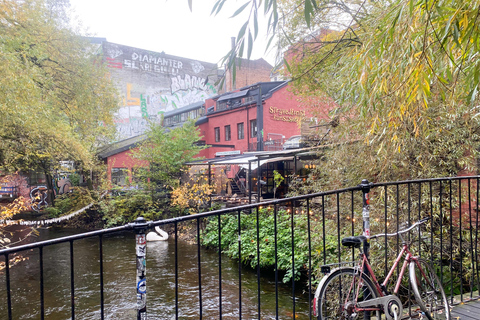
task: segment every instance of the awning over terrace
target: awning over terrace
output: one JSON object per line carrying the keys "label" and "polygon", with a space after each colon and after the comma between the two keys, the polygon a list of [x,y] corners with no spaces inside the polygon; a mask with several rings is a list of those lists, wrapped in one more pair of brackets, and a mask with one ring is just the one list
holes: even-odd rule
{"label": "awning over terrace", "polygon": [[268,163],[282,161],[294,161],[296,156],[297,159],[308,157],[313,157],[316,153],[314,149],[318,148],[303,148],[301,149],[276,151],[260,152],[253,152],[245,153],[242,155],[237,155],[221,157],[209,159],[205,159],[186,163],[186,165],[238,165],[248,170],[250,164],[251,170],[255,170],[258,166],[258,164],[262,165]]}
{"label": "awning over terrace", "polygon": [[211,164],[218,165],[230,165],[234,164],[238,165],[243,168],[248,170],[249,168],[253,170],[257,169],[259,162],[261,166],[267,163],[281,161],[293,161],[293,156],[287,157],[278,157],[261,160],[256,156],[246,156],[248,157],[231,159],[222,160],[211,162]]}

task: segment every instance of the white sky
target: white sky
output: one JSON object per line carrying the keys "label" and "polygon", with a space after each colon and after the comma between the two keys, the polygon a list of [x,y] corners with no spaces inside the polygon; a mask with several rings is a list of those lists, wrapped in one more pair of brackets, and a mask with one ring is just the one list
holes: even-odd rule
{"label": "white sky", "polygon": [[[219,63],[223,56],[227,54],[231,46],[231,37],[236,37],[245,18],[249,8],[245,9],[245,14],[229,19],[237,9],[247,1],[228,0],[218,16],[210,16],[215,0],[193,0],[193,12],[190,12],[187,0],[133,0],[129,1],[97,0],[70,0],[71,5],[83,27],[88,29],[89,35],[106,38],[110,42],[158,52],[164,52],[171,55],[213,63]],[[255,44],[251,59],[263,58],[273,65],[275,61],[275,52],[264,53],[267,41],[262,31],[266,34],[266,27],[259,24],[259,34]]]}

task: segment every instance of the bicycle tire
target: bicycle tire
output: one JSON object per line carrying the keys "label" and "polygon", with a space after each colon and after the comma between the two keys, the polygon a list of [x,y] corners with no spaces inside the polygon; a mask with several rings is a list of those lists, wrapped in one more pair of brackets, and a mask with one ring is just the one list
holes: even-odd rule
{"label": "bicycle tire", "polygon": [[445,320],[451,320],[450,308],[443,288],[438,277],[429,263],[425,260],[421,258],[417,258],[410,262],[409,269],[410,280],[415,298],[420,308],[428,319],[432,320],[436,320],[440,319]]}
{"label": "bicycle tire", "polygon": [[[334,270],[328,275],[323,278],[318,287],[315,295],[316,311],[318,320],[343,320],[350,319],[353,311],[354,299],[360,275],[354,268],[348,267],[343,267]],[[378,294],[373,283],[369,277],[362,273],[361,275],[363,283],[362,288],[362,292],[358,293],[358,301],[366,300],[378,297]],[[375,320],[380,320],[380,311],[372,311],[370,319]],[[363,311],[357,312],[356,320],[368,319]],[[344,284],[348,284],[347,291],[343,290]],[[366,293],[369,297],[363,297]]]}

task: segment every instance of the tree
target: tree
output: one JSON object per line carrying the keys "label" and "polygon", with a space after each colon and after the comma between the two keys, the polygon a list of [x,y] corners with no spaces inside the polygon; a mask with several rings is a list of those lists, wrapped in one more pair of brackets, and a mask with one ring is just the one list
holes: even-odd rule
{"label": "tree", "polygon": [[[355,28],[331,33],[323,37],[322,45],[309,52],[303,52],[305,59],[293,59],[290,69],[296,85],[305,94],[320,90],[328,93],[339,104],[344,123],[338,128],[345,140],[362,139],[363,145],[357,146],[350,145],[338,153],[345,156],[355,151],[365,155],[363,165],[339,159],[335,154],[330,157],[345,165],[343,171],[351,173],[352,168],[375,180],[398,179],[444,175],[454,175],[465,169],[475,173],[480,127],[477,118],[478,98],[477,94],[479,66],[474,57],[478,51],[478,26],[475,22],[479,6],[478,2],[453,3],[454,13],[444,3],[413,3],[406,1],[396,1],[392,3],[377,3]],[[355,37],[356,41],[344,41]]]}
{"label": "tree", "polygon": [[139,147],[137,151],[133,151],[133,156],[138,159],[148,163],[148,168],[142,171],[141,176],[146,183],[152,184],[154,188],[160,187],[164,187],[170,190],[178,186],[184,169],[185,169],[185,163],[194,160],[194,157],[198,155],[199,151],[207,147],[196,144],[202,137],[193,120],[190,120],[183,125],[172,129],[166,129],[160,125],[152,124],[146,133],[147,138]]}
{"label": "tree", "polygon": [[60,0],[28,0],[24,1],[2,0],[0,5],[0,84],[0,169],[4,172],[32,169],[43,170],[47,175],[62,160],[75,160],[85,169],[93,168],[96,149],[100,143],[113,134],[113,114],[118,108],[116,92],[105,67],[100,64],[97,56],[90,54],[91,49],[88,41],[79,36],[78,32],[68,28],[68,21],[65,14],[68,2]]}
{"label": "tree", "polygon": [[[265,0],[263,12],[270,16],[270,33],[279,35],[284,51],[288,49],[286,57],[286,69],[298,93],[306,97],[321,94],[334,99],[338,106],[335,116],[341,123],[335,128],[336,136],[340,141],[360,141],[334,150],[326,158],[332,165],[330,172],[340,173],[345,179],[337,175],[330,180],[348,181],[359,173],[374,180],[450,175],[465,169],[475,171],[480,129],[478,118],[480,66],[477,59],[480,43],[480,1],[429,1],[417,2],[402,0],[374,2],[358,2]],[[257,0],[248,1],[252,12],[249,22],[239,34],[237,41],[239,46],[229,54],[242,54],[241,46],[253,45],[250,28],[257,18]],[[343,29],[321,21],[332,21],[337,14],[344,22]],[[221,10],[220,5],[225,1],[219,0],[213,12]],[[362,154],[362,158],[350,157],[353,152]],[[305,30],[312,30],[306,36]]]}
{"label": "tree", "polygon": [[199,173],[189,172],[183,179],[183,183],[175,188],[172,193],[172,204],[178,206],[183,209],[188,209],[190,213],[199,213],[202,207],[208,206],[215,187],[211,185],[209,185],[208,180],[203,169],[203,171]]}

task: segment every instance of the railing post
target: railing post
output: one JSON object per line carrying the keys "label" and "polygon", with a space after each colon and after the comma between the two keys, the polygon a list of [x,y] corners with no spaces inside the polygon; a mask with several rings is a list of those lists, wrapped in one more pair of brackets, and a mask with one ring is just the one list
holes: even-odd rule
{"label": "railing post", "polygon": [[[362,213],[363,219],[363,236],[367,237],[367,241],[364,245],[364,255],[369,259],[369,251],[370,223],[369,216],[370,210],[369,195],[370,189],[372,184],[366,179],[363,179],[360,185],[362,191],[363,205]],[[371,319],[371,312],[366,310],[363,317],[367,320]],[[363,271],[365,274],[369,275],[369,270],[365,267]],[[363,289],[367,293],[366,296],[369,294],[368,290],[365,286]]]}
{"label": "railing post", "polygon": [[360,185],[359,186],[361,187],[363,196],[363,207],[362,211],[363,221],[363,235],[367,237],[368,239],[370,236],[370,223],[369,216],[370,210],[369,195],[370,189],[372,184],[366,179],[363,179]]}
{"label": "railing post", "polygon": [[133,224],[134,229],[136,234],[136,274],[137,308],[137,320],[143,320],[147,319],[146,304],[146,235],[145,233],[148,226],[146,220],[142,217],[138,217]]}

